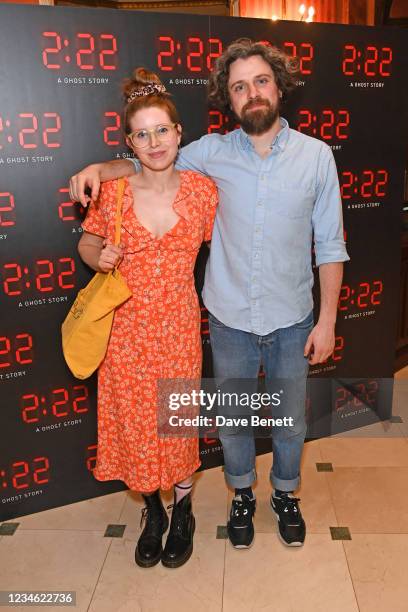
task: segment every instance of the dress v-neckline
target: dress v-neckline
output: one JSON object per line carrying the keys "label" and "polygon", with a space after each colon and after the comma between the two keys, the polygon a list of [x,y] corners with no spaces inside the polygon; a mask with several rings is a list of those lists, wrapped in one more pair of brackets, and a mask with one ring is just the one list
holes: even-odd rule
{"label": "dress v-neckline", "polygon": [[172,208],[176,214],[177,214],[178,218],[174,225],[171,227],[164,233],[160,236],[157,236],[150,231],[139,219],[135,211],[134,206],[135,199],[133,194],[133,190],[128,178],[126,177],[127,186],[129,187],[131,195],[132,202],[131,203],[131,209],[135,220],[138,226],[148,234],[153,240],[158,241],[162,240],[166,236],[170,233],[175,230],[183,218],[177,211],[174,206],[178,199],[181,191],[183,182],[182,173],[179,173],[180,182],[174,199],[172,203]]}

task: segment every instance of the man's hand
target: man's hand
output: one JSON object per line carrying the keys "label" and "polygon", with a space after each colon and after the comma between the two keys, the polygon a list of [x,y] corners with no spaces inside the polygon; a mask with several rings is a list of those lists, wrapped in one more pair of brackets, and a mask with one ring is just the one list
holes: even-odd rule
{"label": "man's hand", "polygon": [[312,330],[307,340],[304,351],[304,356],[308,358],[309,365],[314,365],[326,361],[334,351],[335,345],[335,334],[334,325],[329,324],[317,323],[315,327]]}
{"label": "man's hand", "polygon": [[[99,164],[91,164],[77,174],[71,177],[69,189],[70,197],[73,202],[80,202],[85,208],[92,201],[96,201],[98,197],[101,179],[100,166]],[[88,196],[85,192],[87,188],[91,188],[91,196]]]}
{"label": "man's hand", "polygon": [[308,357],[308,361],[310,365],[321,363],[328,359],[333,352],[335,347],[335,326],[340,289],[342,280],[343,268],[343,263],[339,262],[331,262],[320,265],[319,270],[321,300],[319,317],[318,322],[310,334],[307,340],[304,351],[304,356]]}
{"label": "man's hand", "polygon": [[[136,173],[135,165],[129,159],[119,159],[107,162],[103,162],[89,165],[70,179],[70,196],[73,202],[79,202],[85,207],[92,201],[97,201],[101,182],[110,181],[125,176],[130,176]],[[91,197],[85,194],[85,188],[91,188]]]}
{"label": "man's hand", "polygon": [[123,252],[121,247],[108,243],[104,243],[104,247],[101,251],[98,262],[98,267],[102,272],[106,273],[114,269],[120,263],[123,258]]}

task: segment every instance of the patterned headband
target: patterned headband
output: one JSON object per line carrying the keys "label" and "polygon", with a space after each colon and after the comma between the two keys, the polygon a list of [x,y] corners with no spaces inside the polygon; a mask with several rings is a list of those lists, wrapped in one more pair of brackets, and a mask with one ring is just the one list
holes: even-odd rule
{"label": "patterned headband", "polygon": [[140,89],[133,91],[127,100],[128,103],[132,102],[135,98],[155,94],[160,94],[166,92],[166,88],[163,85],[155,83],[150,84],[146,85]]}

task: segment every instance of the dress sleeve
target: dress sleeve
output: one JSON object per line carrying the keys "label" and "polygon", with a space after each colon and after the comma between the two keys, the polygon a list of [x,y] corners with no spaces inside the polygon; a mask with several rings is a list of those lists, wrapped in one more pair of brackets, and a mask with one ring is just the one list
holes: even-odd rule
{"label": "dress sleeve", "polygon": [[85,220],[82,223],[82,228],[88,232],[105,238],[107,235],[108,220],[106,216],[106,211],[109,198],[108,191],[105,185],[102,184],[99,197],[97,202],[92,202],[89,206]]}
{"label": "dress sleeve", "polygon": [[206,188],[203,190],[205,198],[205,222],[204,241],[210,241],[211,239],[218,201],[218,190],[214,182],[206,178]]}

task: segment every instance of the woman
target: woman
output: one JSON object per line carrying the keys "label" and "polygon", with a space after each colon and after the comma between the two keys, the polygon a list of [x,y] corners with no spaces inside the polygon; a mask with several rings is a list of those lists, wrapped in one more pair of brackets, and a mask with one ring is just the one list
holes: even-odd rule
{"label": "woman", "polygon": [[[124,196],[120,247],[113,246],[116,203],[117,181],[104,182],[97,205],[92,205],[83,224],[84,232],[78,247],[81,258],[96,271],[107,272],[120,263],[120,270],[134,295],[116,311],[107,353],[98,373],[98,453],[94,475],[99,480],[121,479],[131,489],[141,492],[146,504],[142,515],[146,522],[135,551],[136,564],[148,568],[161,561],[166,567],[179,567],[191,556],[195,523],[191,507],[192,475],[200,464],[197,437],[185,438],[159,437],[157,431],[157,379],[199,379],[201,370],[200,312],[193,277],[194,264],[201,243],[210,239],[217,201],[217,190],[209,179],[190,171],[177,172],[174,167],[181,136],[181,127],[175,106],[156,75],[140,67],[124,85],[126,102],[124,114],[126,141],[140,161],[141,172],[127,179]],[[167,489],[174,485],[174,503],[169,534],[163,551],[161,538],[168,526],[168,518],[160,498],[160,488]]]}

